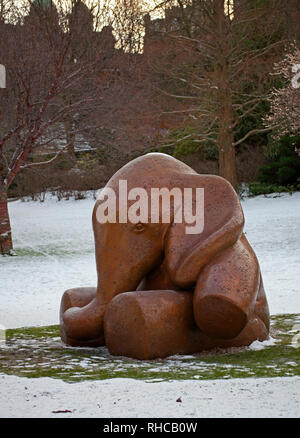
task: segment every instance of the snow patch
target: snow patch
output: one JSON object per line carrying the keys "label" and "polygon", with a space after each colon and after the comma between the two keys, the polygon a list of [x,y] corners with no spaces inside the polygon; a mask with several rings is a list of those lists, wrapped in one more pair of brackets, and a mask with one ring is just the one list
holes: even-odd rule
{"label": "snow patch", "polygon": [[258,351],[265,349],[263,348],[274,346],[277,342],[277,340],[271,337],[268,337],[270,338],[266,340],[261,342],[257,340],[252,343],[248,348],[251,350]]}

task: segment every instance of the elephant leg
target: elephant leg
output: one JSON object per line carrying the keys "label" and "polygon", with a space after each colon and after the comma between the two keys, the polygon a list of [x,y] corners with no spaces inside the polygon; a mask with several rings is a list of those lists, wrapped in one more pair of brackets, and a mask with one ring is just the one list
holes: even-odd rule
{"label": "elephant leg", "polygon": [[148,359],[161,358],[175,354],[191,354],[211,347],[208,338],[196,327],[193,317],[193,293],[188,291],[156,290],[126,292],[115,297],[110,303],[106,311],[104,322],[104,332],[106,344],[111,354],[131,357],[139,359]]}
{"label": "elephant leg", "polygon": [[221,253],[216,257],[202,271],[197,282],[194,294],[194,314],[195,320],[199,328],[210,337],[218,339],[232,339],[236,337],[240,334],[254,314],[254,309],[260,286],[260,272],[258,263],[256,257],[245,236],[243,234],[235,245]]}
{"label": "elephant leg", "polygon": [[143,291],[127,292],[119,295],[112,300],[107,309],[104,320],[105,343],[112,355],[132,357],[146,360],[165,357],[176,354],[193,354],[219,347],[223,348],[249,346],[255,340],[263,341],[268,338],[268,331],[265,325],[258,317],[254,316],[249,320],[245,327],[235,339],[219,339],[211,338],[204,333],[196,326],[193,316],[193,292],[189,291],[156,290],[151,291]]}
{"label": "elephant leg", "polygon": [[93,287],[89,287],[85,288],[77,288],[66,290],[63,295],[61,302],[60,311],[60,321],[61,335],[62,341],[68,345],[75,346],[98,346],[104,344],[104,338],[102,335],[95,339],[89,340],[83,340],[70,337],[66,332],[64,321],[64,316],[67,311],[71,311],[72,308],[83,308],[94,300],[97,292],[97,288]]}

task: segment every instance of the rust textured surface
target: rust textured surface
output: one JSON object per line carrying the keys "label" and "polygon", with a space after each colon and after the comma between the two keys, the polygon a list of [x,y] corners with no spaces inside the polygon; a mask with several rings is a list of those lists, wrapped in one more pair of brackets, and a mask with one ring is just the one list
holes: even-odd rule
{"label": "rust textured surface", "polygon": [[98,284],[96,288],[80,288],[67,290],[63,295],[60,311],[61,337],[65,343],[74,346],[98,346],[106,344],[112,354],[144,359],[149,359],[176,354],[189,354],[217,347],[246,346],[257,340],[267,339],[269,332],[269,312],[258,261],[253,250],[243,233],[244,217],[238,197],[231,185],[221,177],[210,175],[200,175],[183,163],[165,154],[153,153],[135,159],[119,170],[107,183],[107,187],[114,189],[118,199],[119,180],[127,180],[128,190],[137,187],[144,188],[149,194],[152,188],[204,188],[204,228],[201,234],[187,234],[185,230],[186,224],[173,222],[174,212],[171,207],[171,223],[151,223],[150,208],[148,222],[135,224],[118,222],[100,224],[97,219],[97,208],[102,201],[96,202],[93,214],[93,223]]}

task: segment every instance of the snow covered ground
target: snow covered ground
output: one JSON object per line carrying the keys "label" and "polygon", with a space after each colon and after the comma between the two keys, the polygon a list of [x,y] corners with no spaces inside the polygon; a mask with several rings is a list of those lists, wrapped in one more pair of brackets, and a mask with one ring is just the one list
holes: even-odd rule
{"label": "snow covered ground", "polygon": [[[0,375],[0,417],[49,417],[54,416],[87,417],[279,417],[300,417],[300,377],[264,379],[194,380],[150,383],[128,379],[114,379],[101,381],[70,383],[48,378],[31,379],[14,376]],[[8,328],[40,325],[57,324],[60,301],[63,291],[71,287],[96,285],[96,275],[91,217],[94,201],[91,195],[88,199],[77,201],[72,200],[59,202],[53,198],[46,199],[45,203],[13,201],[9,203],[15,248],[19,257],[8,257],[0,259],[0,293],[1,299],[0,324]],[[259,259],[269,303],[271,314],[300,313],[300,192],[291,196],[246,198],[242,203],[246,220],[245,232]],[[51,411],[67,409],[73,411],[69,413],[55,414]],[[182,398],[182,403],[177,403],[178,396]]]}
{"label": "snow covered ground", "polygon": [[[1,298],[0,323],[8,328],[54,324],[58,324],[58,313],[61,297],[66,288],[96,285],[96,272],[94,256],[94,247],[91,218],[94,201],[91,195],[88,199],[77,201],[72,200],[59,202],[54,198],[49,198],[43,203],[14,201],[9,203],[14,242],[18,257],[8,257],[0,259],[0,294]],[[245,199],[242,203],[246,219],[245,232],[258,257],[268,298],[271,314],[300,313],[300,191],[292,196],[288,195],[267,198],[263,196]]]}
{"label": "snow covered ground", "polygon": [[[25,417],[103,417],[140,418],[144,417],[169,418],[235,417],[300,417],[300,393],[299,378],[247,379],[233,379],[229,380],[201,381],[190,380],[184,381],[148,383],[131,379],[117,379],[69,384],[58,380],[47,378],[34,379],[20,378],[12,376],[0,376],[1,393],[0,398],[0,417],[12,416]],[[53,413],[53,411],[65,411],[72,411],[64,413]],[[176,402],[180,397],[183,402]]]}
{"label": "snow covered ground", "polygon": [[89,286],[96,286],[96,271],[94,255],[94,245],[91,218],[94,201],[91,195],[88,199],[77,201],[71,200],[58,202],[56,198],[47,199],[44,203],[15,201],[9,203],[9,208],[13,233],[14,246],[18,256],[2,258],[0,262],[0,294],[3,298],[0,313],[0,323],[8,328],[54,324],[58,324],[58,315],[61,297],[65,290],[72,287]]}

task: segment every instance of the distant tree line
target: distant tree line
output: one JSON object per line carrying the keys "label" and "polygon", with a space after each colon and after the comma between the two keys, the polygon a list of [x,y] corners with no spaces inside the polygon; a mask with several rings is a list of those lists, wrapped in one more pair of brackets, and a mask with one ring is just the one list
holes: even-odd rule
{"label": "distant tree line", "polygon": [[[260,145],[265,147],[272,162],[260,173],[259,180],[290,184],[297,179],[298,164],[294,165],[299,138],[299,91],[295,64],[299,65],[300,5],[299,0],[183,0],[157,0],[157,5],[141,0],[96,1],[88,6],[79,0],[33,0],[0,0],[0,63],[6,66],[8,88],[0,90],[0,253],[10,254],[13,247],[7,203],[8,193],[24,172],[45,172],[65,157],[72,161],[73,181],[82,178],[82,169],[86,170],[85,175],[92,175],[92,168],[97,161],[110,163],[152,150],[162,150],[176,155],[205,149],[217,160],[219,173],[238,188],[237,153],[246,145]],[[78,158],[74,149],[79,137],[97,151],[93,159]],[[286,153],[291,158],[284,161]]]}

